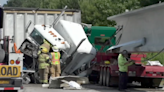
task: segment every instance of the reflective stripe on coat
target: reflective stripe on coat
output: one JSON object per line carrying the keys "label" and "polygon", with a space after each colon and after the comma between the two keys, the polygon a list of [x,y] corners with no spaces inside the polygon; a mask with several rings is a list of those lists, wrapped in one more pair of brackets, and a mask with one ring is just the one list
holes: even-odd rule
{"label": "reflective stripe on coat", "polygon": [[52,54],[51,52],[52,58],[52,64],[60,64],[60,53],[59,52],[55,53],[57,52],[53,52]]}

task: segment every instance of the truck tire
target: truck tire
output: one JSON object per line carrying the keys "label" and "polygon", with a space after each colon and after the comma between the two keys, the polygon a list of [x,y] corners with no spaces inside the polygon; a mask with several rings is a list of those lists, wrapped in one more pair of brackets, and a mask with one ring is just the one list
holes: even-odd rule
{"label": "truck tire", "polygon": [[100,71],[100,75],[99,80],[99,84],[102,85],[103,81],[103,68],[101,66]]}
{"label": "truck tire", "polygon": [[153,87],[152,79],[150,78],[151,79],[147,78],[143,78],[143,80],[141,82],[141,86],[145,88],[149,87]]}
{"label": "truck tire", "polygon": [[104,68],[103,71],[103,86],[106,86],[106,75],[107,71],[106,73],[106,68]]}
{"label": "truck tire", "polygon": [[23,78],[23,84],[29,84],[31,81],[30,76],[28,74],[27,76]]}
{"label": "truck tire", "polygon": [[149,87],[149,84],[144,82],[141,82],[141,87],[145,88]]}
{"label": "truck tire", "polygon": [[110,85],[110,77],[111,79],[109,68],[107,68],[106,79],[106,86],[109,87]]}
{"label": "truck tire", "polygon": [[35,82],[33,83],[38,84],[40,84],[39,78],[40,80],[39,76],[39,72],[37,70],[37,73],[34,73]]}

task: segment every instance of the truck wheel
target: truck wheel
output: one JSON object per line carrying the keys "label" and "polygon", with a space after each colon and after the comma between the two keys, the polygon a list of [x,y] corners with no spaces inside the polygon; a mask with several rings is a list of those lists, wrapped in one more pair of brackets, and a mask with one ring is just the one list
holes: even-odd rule
{"label": "truck wheel", "polygon": [[35,83],[35,78],[34,74],[32,74],[29,76],[31,80],[30,84],[31,83]]}
{"label": "truck wheel", "polygon": [[141,82],[141,86],[144,88],[145,88],[149,87],[147,83]]}
{"label": "truck wheel", "polygon": [[103,68],[101,66],[100,72],[99,83],[101,86],[103,82],[102,83],[103,79]]}
{"label": "truck wheel", "polygon": [[141,86],[145,88],[149,87],[153,87],[152,79],[147,78],[146,80],[145,77],[143,81],[141,81]]}
{"label": "truck wheel", "polygon": [[110,77],[111,79],[110,74],[109,68],[107,68],[106,79],[106,86],[108,86],[109,88],[110,84]]}
{"label": "truck wheel", "polygon": [[106,68],[104,68],[103,71],[103,86],[106,86]]}
{"label": "truck wheel", "polygon": [[23,84],[29,84],[31,81],[30,76],[28,75],[24,78],[23,79]]}
{"label": "truck wheel", "polygon": [[34,83],[36,84],[40,84],[39,77],[39,73],[37,72],[38,73],[34,73]]}

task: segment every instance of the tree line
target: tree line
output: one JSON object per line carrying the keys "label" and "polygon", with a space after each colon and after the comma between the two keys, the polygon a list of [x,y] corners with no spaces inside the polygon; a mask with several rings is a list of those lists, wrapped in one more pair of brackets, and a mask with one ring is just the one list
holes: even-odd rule
{"label": "tree line", "polygon": [[150,5],[155,4],[161,2],[159,1],[163,2],[164,0],[9,0],[6,2],[8,3],[3,6],[6,7],[21,7],[36,8],[40,8],[57,9],[62,9],[66,4],[68,7],[68,9],[80,9],[82,13],[82,22],[84,23],[91,24],[95,26],[111,26],[115,25],[111,21],[107,20],[107,17],[118,14],[125,12],[125,10],[132,10],[136,9]]}

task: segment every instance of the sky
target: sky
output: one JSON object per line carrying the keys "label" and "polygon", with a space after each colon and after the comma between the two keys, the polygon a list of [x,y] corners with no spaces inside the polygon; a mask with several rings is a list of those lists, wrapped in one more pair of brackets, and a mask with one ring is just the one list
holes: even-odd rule
{"label": "sky", "polygon": [[0,5],[2,5],[6,4],[7,0],[0,0]]}

